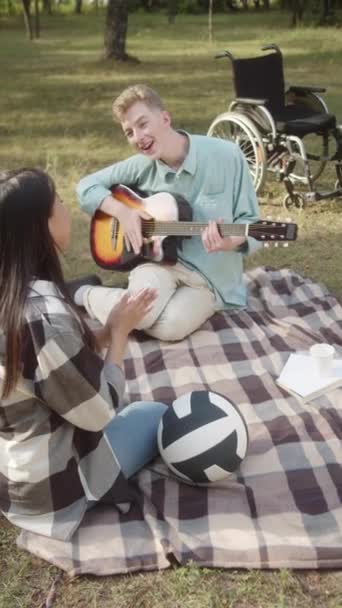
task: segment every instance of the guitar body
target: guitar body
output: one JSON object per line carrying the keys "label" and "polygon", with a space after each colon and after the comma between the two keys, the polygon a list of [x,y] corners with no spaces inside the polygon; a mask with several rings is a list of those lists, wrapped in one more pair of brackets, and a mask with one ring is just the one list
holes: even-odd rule
{"label": "guitar body", "polygon": [[[143,220],[142,225],[143,236],[150,239],[144,245],[139,255],[127,250],[121,225],[117,219],[99,210],[95,214],[91,221],[90,238],[90,247],[95,262],[102,268],[120,271],[127,271],[142,263],[153,260],[151,236],[154,232],[155,221],[170,222],[176,222],[192,219],[192,210],[189,204],[180,196],[167,193],[159,193],[146,197],[140,196],[126,186],[119,185],[112,188],[113,197],[121,202],[125,206],[136,209],[142,209],[151,216],[151,220]],[[173,265],[177,260],[177,248],[180,244],[180,237],[168,236],[160,239],[163,252],[163,261]]]}

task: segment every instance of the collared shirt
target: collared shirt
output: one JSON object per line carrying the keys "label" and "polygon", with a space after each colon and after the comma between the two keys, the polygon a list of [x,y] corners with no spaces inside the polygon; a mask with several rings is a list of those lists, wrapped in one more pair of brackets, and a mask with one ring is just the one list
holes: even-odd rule
{"label": "collared shirt", "polygon": [[[119,464],[102,430],[115,415],[115,409],[122,397],[125,383],[123,373],[119,367],[108,364],[85,344],[78,321],[52,283],[38,280],[32,284],[25,312],[22,364],[22,374],[16,387],[6,399],[0,400],[0,510],[12,523],[24,529],[63,540],[69,539],[80,523],[90,500],[106,500],[119,503],[132,500],[134,494],[121,472]],[[5,338],[0,328],[0,363],[4,360]],[[5,368],[0,364],[0,388]]]}
{"label": "collared shirt", "polygon": [[[113,185],[121,184],[144,191],[148,195],[164,191],[181,195],[186,198],[193,210],[193,220],[198,223],[221,218],[228,223],[254,223],[259,217],[257,200],[247,163],[239,147],[234,143],[206,136],[186,134],[189,139],[189,149],[184,161],[178,170],[173,170],[160,160],[152,161],[140,153],[90,175],[81,180],[77,188],[77,192],[82,210],[92,215],[107,196],[111,194],[110,189]],[[246,292],[242,277],[243,271],[243,261],[241,251],[207,253],[199,236],[183,240],[183,246],[178,252],[178,258],[186,266],[197,271],[204,276],[216,295],[218,309],[244,306],[246,302]],[[248,236],[248,242],[243,253],[252,253],[260,244]]]}

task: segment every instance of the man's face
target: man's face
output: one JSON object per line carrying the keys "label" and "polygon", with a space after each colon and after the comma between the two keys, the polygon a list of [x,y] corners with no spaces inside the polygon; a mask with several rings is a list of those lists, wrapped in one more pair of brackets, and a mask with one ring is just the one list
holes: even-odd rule
{"label": "man's face", "polygon": [[154,160],[162,158],[167,134],[169,133],[171,125],[170,116],[168,112],[157,108],[150,108],[143,102],[137,101],[124,114],[121,123],[124,133],[129,143],[137,149],[137,151]]}

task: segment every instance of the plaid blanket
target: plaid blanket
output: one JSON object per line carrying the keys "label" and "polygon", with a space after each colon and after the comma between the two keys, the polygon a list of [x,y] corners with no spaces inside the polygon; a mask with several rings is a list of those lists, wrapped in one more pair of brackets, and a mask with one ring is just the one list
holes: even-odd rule
{"label": "plaid blanket", "polygon": [[100,575],[167,568],[173,562],[184,564],[190,560],[202,566],[236,568],[341,568],[342,562],[342,389],[335,389],[307,404],[279,388],[275,382],[290,352],[306,349],[317,340],[332,343],[342,357],[342,306],[325,288],[289,271],[259,268],[248,273],[249,309],[238,312],[217,314],[186,340],[175,344],[164,343],[139,335],[131,339],[125,363],[129,401],[151,398],[169,403],[177,396],[194,389],[210,389],[231,397],[240,407],[248,424],[250,439],[249,453],[238,472],[223,482],[204,487],[195,487],[179,482],[171,476],[159,458],[135,477],[142,501],[124,516],[110,507],[98,506],[88,513],[71,543],[56,541],[22,531],[18,540],[19,546],[75,575],[90,573]]}

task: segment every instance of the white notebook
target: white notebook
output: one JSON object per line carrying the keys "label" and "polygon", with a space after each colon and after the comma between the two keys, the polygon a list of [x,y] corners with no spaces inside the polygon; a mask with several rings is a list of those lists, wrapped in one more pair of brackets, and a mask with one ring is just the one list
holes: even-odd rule
{"label": "white notebook", "polygon": [[290,355],[280,375],[276,381],[277,384],[289,392],[301,397],[307,401],[337,387],[342,386],[342,359],[335,359],[333,365],[333,370],[329,376],[318,375],[314,359],[308,354],[299,354],[295,353]]}

